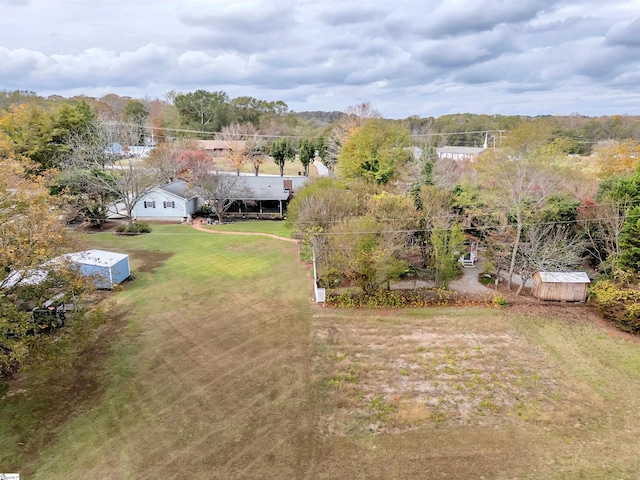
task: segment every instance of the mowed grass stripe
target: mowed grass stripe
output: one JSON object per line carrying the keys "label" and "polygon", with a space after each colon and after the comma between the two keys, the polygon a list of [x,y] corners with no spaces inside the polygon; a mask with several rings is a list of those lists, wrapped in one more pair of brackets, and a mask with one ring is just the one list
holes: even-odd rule
{"label": "mowed grass stripe", "polygon": [[[67,450],[68,455],[43,454],[38,474],[43,478],[113,478],[111,474],[134,478],[154,478],[179,474],[190,478],[232,478],[242,470],[229,462],[229,451],[239,458],[253,458],[257,465],[268,463],[281,472],[293,472],[298,469],[295,452],[305,447],[295,440],[300,418],[308,414],[301,406],[307,403],[305,367],[310,319],[309,292],[298,287],[309,285],[306,270],[295,262],[295,244],[267,238],[202,234],[172,236],[168,233],[184,231],[183,226],[159,227],[148,237],[150,248],[172,254],[150,272],[143,272],[119,295],[118,308],[126,311],[137,325],[133,337],[124,340],[140,344],[134,357],[124,360],[133,367],[129,377],[108,392],[103,404],[71,425],[57,447]],[[91,238],[95,245],[119,251],[144,252],[140,239],[120,238],[101,235]],[[274,450],[269,432],[275,433],[284,447]],[[145,259],[139,258],[134,261],[144,267]],[[119,462],[115,471],[106,467]]]}

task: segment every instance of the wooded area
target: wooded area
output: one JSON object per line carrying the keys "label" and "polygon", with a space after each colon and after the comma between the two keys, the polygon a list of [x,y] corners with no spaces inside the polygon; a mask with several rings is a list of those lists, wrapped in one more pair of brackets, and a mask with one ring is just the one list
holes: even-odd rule
{"label": "wooded area", "polygon": [[[580,116],[535,118],[462,114],[431,118],[384,119],[368,103],[352,106],[339,116],[329,112],[291,112],[283,101],[268,101],[199,90],[191,93],[169,92],[164,99],[136,99],[114,95],[100,97],[41,97],[32,92],[0,92],[0,154],[3,161],[0,211],[3,216],[2,282],[12,273],[42,263],[71,246],[67,223],[89,222],[98,226],[106,220],[108,209],[117,204],[133,230],[133,206],[156,186],[182,178],[217,211],[220,223],[231,200],[242,196],[232,175],[220,175],[220,168],[240,174],[246,164],[258,176],[265,161],[273,161],[283,176],[284,165],[297,160],[305,177],[313,160],[319,158],[329,171],[329,177],[310,181],[289,206],[288,220],[317,257],[320,283],[327,288],[359,286],[366,294],[377,294],[398,279],[427,279],[444,289],[459,273],[457,260],[473,247],[482,249],[481,270],[496,279],[504,277],[510,290],[514,274],[527,281],[537,272],[590,268],[596,274],[633,286],[637,280],[640,263],[638,242],[640,227],[639,118],[625,116],[590,118]],[[26,328],[29,316],[17,307],[26,299],[41,302],[63,285],[11,289],[3,298],[0,363],[5,372],[13,370],[27,354],[29,341],[13,324]],[[475,160],[455,160],[438,156],[438,146],[484,146],[484,152]],[[223,159],[199,147],[197,139],[213,139],[224,145]]]}

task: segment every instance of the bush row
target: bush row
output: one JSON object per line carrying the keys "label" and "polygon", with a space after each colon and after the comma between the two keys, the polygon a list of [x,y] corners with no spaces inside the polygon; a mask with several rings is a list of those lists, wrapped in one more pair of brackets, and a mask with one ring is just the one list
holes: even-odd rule
{"label": "bush row", "polygon": [[126,224],[121,225],[116,228],[116,232],[122,234],[135,234],[150,233],[152,230],[148,224],[140,222],[134,222],[130,225]]}
{"label": "bush row", "polygon": [[632,288],[622,287],[609,280],[602,280],[593,285],[590,291],[591,299],[597,306],[603,316],[615,323],[617,327],[624,331],[635,333],[640,333],[640,290]]}
{"label": "bush row", "polygon": [[501,306],[507,303],[501,298],[474,297],[464,296],[450,290],[433,288],[410,290],[392,290],[380,289],[374,292],[368,293],[361,291],[328,292],[325,301],[327,305],[343,308],[391,308],[420,307],[447,306],[471,306],[475,305],[490,306]]}

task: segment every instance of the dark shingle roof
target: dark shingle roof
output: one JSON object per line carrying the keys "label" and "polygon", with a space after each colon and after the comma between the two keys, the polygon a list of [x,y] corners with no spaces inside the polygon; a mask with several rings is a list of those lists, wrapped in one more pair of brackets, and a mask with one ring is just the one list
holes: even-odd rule
{"label": "dark shingle roof", "polygon": [[195,196],[192,191],[190,191],[188,183],[182,180],[178,180],[169,184],[158,187],[159,189],[167,192],[184,199],[189,199]]}

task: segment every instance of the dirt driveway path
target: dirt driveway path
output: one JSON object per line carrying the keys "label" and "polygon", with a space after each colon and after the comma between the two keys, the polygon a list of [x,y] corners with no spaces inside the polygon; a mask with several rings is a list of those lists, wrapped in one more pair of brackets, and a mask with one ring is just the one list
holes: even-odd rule
{"label": "dirt driveway path", "polygon": [[197,230],[209,233],[219,234],[236,235],[245,235],[262,236],[290,242],[297,243],[299,240],[278,236],[273,234],[265,233],[253,232],[231,231],[222,231],[205,228],[207,226],[195,220],[192,225]]}

